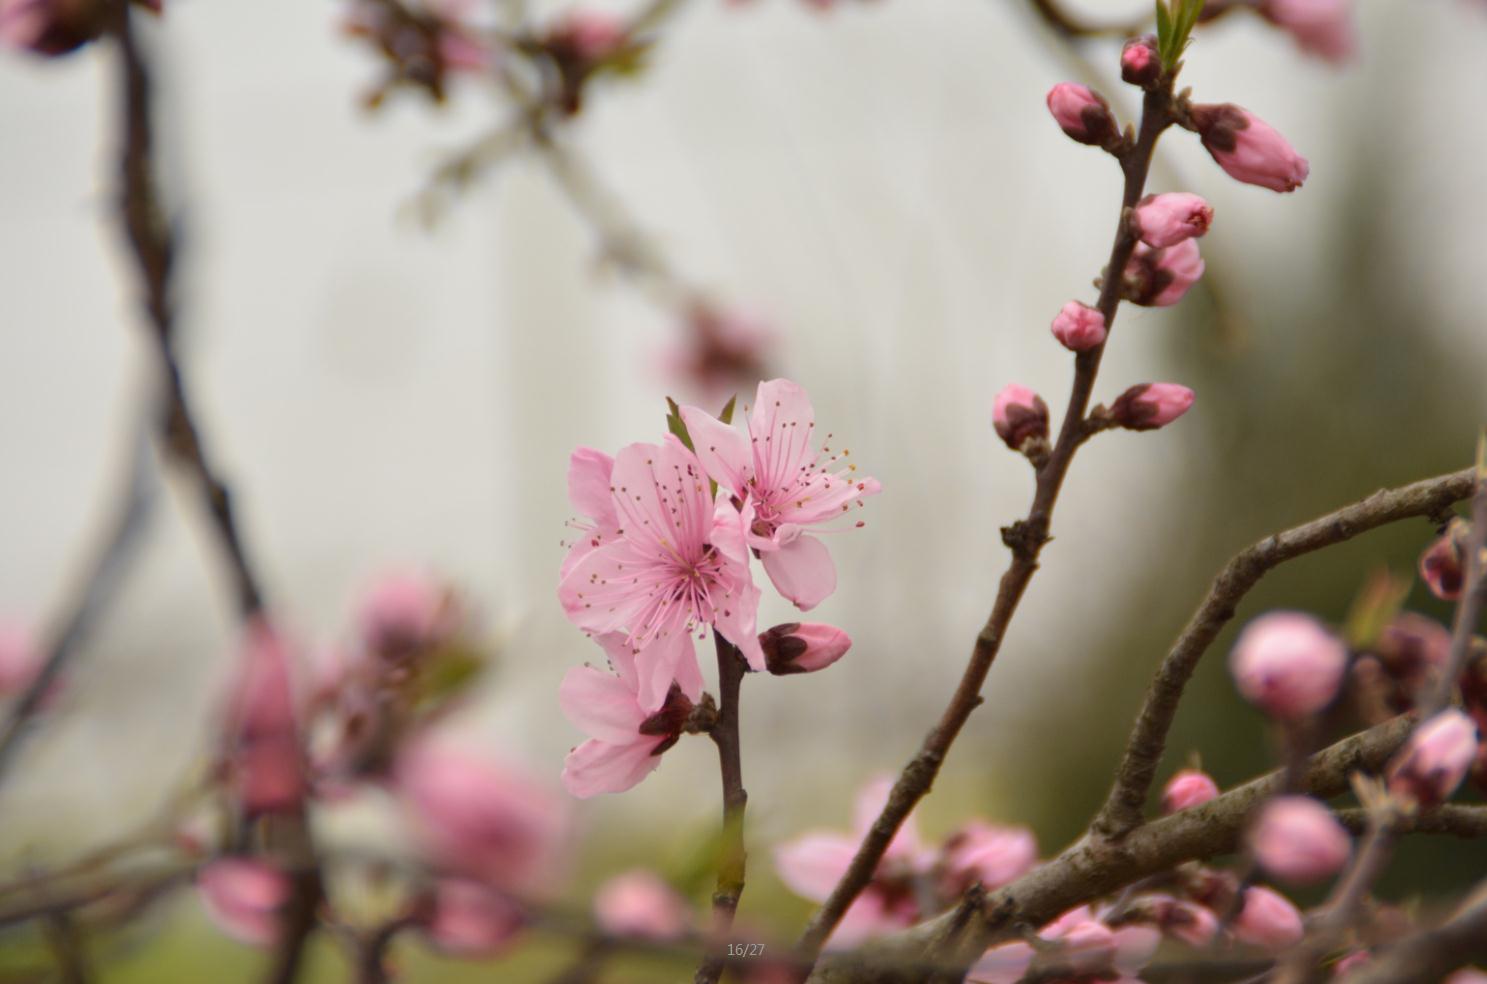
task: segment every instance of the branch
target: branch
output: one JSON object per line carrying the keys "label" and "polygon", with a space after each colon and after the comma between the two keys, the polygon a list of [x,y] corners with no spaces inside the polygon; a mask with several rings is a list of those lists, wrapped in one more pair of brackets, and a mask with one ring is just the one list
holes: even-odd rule
{"label": "branch", "polygon": [[1469,962],[1473,954],[1482,952],[1483,940],[1487,938],[1487,887],[1479,885],[1472,897],[1446,922],[1437,928],[1420,933],[1384,950],[1379,956],[1345,978],[1345,984],[1427,984],[1444,979],[1447,974]]}
{"label": "branch", "polygon": [[[745,883],[746,854],[743,833],[747,795],[742,779],[739,731],[739,702],[741,683],[748,666],[736,647],[714,632],[719,674],[719,707],[715,725],[710,733],[718,749],[723,795],[723,822],[722,847],[716,886],[713,898],[713,946],[720,948],[725,946]],[[694,978],[694,984],[715,984],[721,976],[725,963],[721,953],[713,952],[704,959]]]}
{"label": "branch", "polygon": [[1050,29],[1066,40],[1078,40],[1100,37],[1126,38],[1143,32],[1149,25],[1149,17],[1132,17],[1123,21],[1092,23],[1069,13],[1058,0],[1029,0],[1031,8]]}
{"label": "branch", "polygon": [[1129,740],[1110,795],[1091,828],[1097,835],[1121,838],[1141,823],[1147,798],[1183,691],[1202,657],[1224,626],[1234,618],[1239,602],[1267,572],[1283,563],[1387,524],[1409,518],[1436,516],[1471,494],[1476,479],[1472,468],[1380,492],[1302,525],[1265,538],[1237,554],[1224,567],[1157,672]]}

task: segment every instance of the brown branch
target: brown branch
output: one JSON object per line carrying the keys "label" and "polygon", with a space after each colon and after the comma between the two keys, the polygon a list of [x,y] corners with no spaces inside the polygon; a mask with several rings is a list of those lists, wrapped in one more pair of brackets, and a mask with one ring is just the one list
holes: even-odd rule
{"label": "brown branch", "polygon": [[1119,839],[1141,823],[1152,782],[1164,751],[1167,736],[1186,685],[1202,657],[1223,628],[1235,617],[1237,605],[1264,575],[1282,563],[1347,540],[1381,526],[1408,518],[1437,516],[1454,503],[1471,495],[1475,480],[1473,468],[1392,489],[1381,490],[1363,500],[1286,531],[1269,536],[1237,554],[1223,567],[1202,603],[1179,636],[1156,675],[1134,727],[1112,791],[1091,829],[1102,836]]}
{"label": "brown branch", "polygon": [[[745,883],[746,854],[743,834],[747,795],[742,779],[739,728],[739,703],[741,684],[747,665],[738,649],[714,632],[719,675],[719,706],[715,725],[710,733],[718,749],[723,796],[722,847],[716,886],[712,901],[713,913],[712,946],[719,949],[725,946]],[[707,955],[694,976],[694,984],[715,984],[721,976],[725,963],[720,950]]]}
{"label": "brown branch", "polygon": [[1050,29],[1066,40],[1079,40],[1101,37],[1126,38],[1143,32],[1149,25],[1151,18],[1144,16],[1113,22],[1089,22],[1069,13],[1058,0],[1029,0],[1032,10]]}
{"label": "brown branch", "polygon": [[[1444,804],[1408,818],[1402,818],[1395,829],[1402,834],[1421,834],[1453,836],[1465,839],[1487,838],[1487,805]],[[1336,816],[1340,823],[1355,835],[1365,833],[1368,826],[1368,812],[1360,807],[1336,811]]]}
{"label": "brown branch", "polygon": [[1487,886],[1479,885],[1473,895],[1441,926],[1419,933],[1382,951],[1378,956],[1345,978],[1345,984],[1427,984],[1444,979],[1446,975],[1469,962],[1474,956],[1484,954],[1484,942],[1487,938]]}
{"label": "brown branch", "polygon": [[[898,778],[884,808],[867,833],[844,876],[805,930],[798,947],[808,959],[814,956],[871,877],[898,828],[917,803],[928,792],[948,750],[973,710],[981,703],[980,691],[1019,603],[1037,567],[1042,547],[1048,541],[1054,507],[1074,455],[1091,433],[1086,414],[1105,345],[1076,355],[1074,380],[1059,435],[1049,458],[1038,468],[1034,499],[1026,517],[1003,529],[1003,539],[1012,552],[1012,561],[1003,575],[991,613],[977,637],[965,671],[943,715]],[[1128,223],[1126,210],[1134,206],[1142,195],[1157,140],[1172,121],[1171,79],[1165,87],[1146,92],[1139,134],[1134,144],[1120,149],[1120,163],[1125,177],[1120,215],[1098,304],[1108,329],[1114,325],[1124,271],[1137,243]]]}

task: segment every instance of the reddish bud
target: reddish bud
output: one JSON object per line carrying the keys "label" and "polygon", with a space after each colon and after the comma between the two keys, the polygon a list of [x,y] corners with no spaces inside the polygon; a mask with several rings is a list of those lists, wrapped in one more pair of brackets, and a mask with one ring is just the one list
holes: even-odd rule
{"label": "reddish bud", "polygon": [[1290,192],[1300,187],[1309,174],[1309,163],[1292,148],[1282,135],[1256,116],[1233,104],[1206,104],[1192,107],[1191,117],[1205,147],[1214,159],[1229,175],[1237,180],[1279,192]]}
{"label": "reddish bud", "polygon": [[1461,597],[1465,579],[1465,559],[1458,535],[1463,526],[1454,521],[1444,535],[1432,543],[1421,556],[1419,562],[1420,575],[1435,596],[1446,601],[1455,601]]}
{"label": "reddish bud", "polygon": [[1067,135],[1078,142],[1095,146],[1106,146],[1118,139],[1118,126],[1104,98],[1087,87],[1080,84],[1065,82],[1056,85],[1049,91],[1046,100],[1049,109],[1055,120]]}
{"label": "reddish bud", "polygon": [[1154,248],[1143,242],[1138,242],[1126,267],[1123,279],[1123,296],[1133,303],[1143,306],[1170,306],[1176,304],[1202,276],[1206,267],[1196,242],[1190,238],[1166,248]]}
{"label": "reddish bud", "polygon": [[1308,884],[1323,880],[1341,869],[1351,853],[1351,841],[1346,831],[1324,805],[1309,796],[1279,796],[1264,808],[1249,835],[1249,842],[1257,862],[1274,877],[1291,884]]}
{"label": "reddish bud", "polygon": [[1049,413],[1047,406],[1041,398],[1031,390],[1018,384],[1009,384],[998,393],[994,401],[993,414],[994,427],[999,437],[1013,450],[1020,451],[1026,442],[1033,439],[1046,439],[1048,435]]}
{"label": "reddish bud", "polygon": [[430,941],[443,952],[466,957],[491,957],[505,950],[524,925],[525,918],[521,909],[507,897],[476,881],[454,878],[439,879],[433,891],[423,930]]}
{"label": "reddish bud", "polygon": [[1446,800],[1461,783],[1478,752],[1478,732],[1471,719],[1461,711],[1452,708],[1439,713],[1415,729],[1406,745],[1396,756],[1387,769],[1387,785],[1393,795],[1409,798],[1423,806],[1431,806]]}
{"label": "reddish bud", "polygon": [[847,652],[851,645],[851,639],[843,630],[824,623],[784,623],[771,628],[759,636],[760,645],[764,653],[768,671],[776,675],[785,675],[817,671],[831,665]]}
{"label": "reddish bud", "polygon": [[1178,384],[1166,383],[1152,383],[1135,385],[1122,393],[1110,408],[1110,417],[1120,426],[1127,429],[1141,431],[1157,429],[1167,425],[1182,416],[1193,404],[1195,396],[1192,390]]}
{"label": "reddish bud", "polygon": [[1052,333],[1061,344],[1072,351],[1084,351],[1102,345],[1108,335],[1103,314],[1096,309],[1077,301],[1069,301],[1060,311],[1053,321],[1051,327]]}
{"label": "reddish bud", "polygon": [[1213,217],[1213,210],[1202,197],[1192,194],[1179,192],[1147,196],[1138,203],[1133,212],[1133,225],[1141,241],[1153,248],[1164,248],[1174,246],[1186,240],[1203,236],[1209,230]]}
{"label": "reddish bud", "polygon": [[287,646],[274,629],[262,620],[250,625],[241,654],[236,682],[227,712],[226,743],[231,783],[241,809],[247,816],[298,811],[308,790]]}
{"label": "reddish bud", "polygon": [[1184,769],[1175,774],[1168,782],[1163,791],[1162,798],[1162,812],[1169,814],[1203,804],[1215,798],[1219,792],[1217,785],[1211,777],[1198,769]]}
{"label": "reddish bud", "polygon": [[1241,695],[1274,717],[1290,720],[1314,714],[1331,703],[1338,690],[1347,661],[1347,654],[1343,644],[1315,619],[1305,614],[1290,612],[1276,612],[1257,618],[1248,625],[1240,636],[1230,656],[1230,669]]}
{"label": "reddish bud", "polygon": [[1162,71],[1156,38],[1150,34],[1129,39],[1125,43],[1120,56],[1121,76],[1125,82],[1145,88],[1153,85],[1160,79]]}
{"label": "reddish bud", "polygon": [[1304,937],[1304,927],[1300,912],[1288,899],[1269,888],[1256,886],[1247,889],[1244,894],[1244,904],[1232,927],[1235,937],[1245,943],[1273,951],[1283,950],[1299,942]]}

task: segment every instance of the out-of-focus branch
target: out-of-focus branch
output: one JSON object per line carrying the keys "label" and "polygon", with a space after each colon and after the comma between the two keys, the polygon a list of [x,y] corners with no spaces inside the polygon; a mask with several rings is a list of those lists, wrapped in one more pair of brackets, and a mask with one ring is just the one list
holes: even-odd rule
{"label": "out-of-focus branch", "polygon": [[1124,20],[1108,22],[1095,22],[1087,21],[1067,11],[1059,0],[1029,0],[1029,5],[1036,15],[1054,32],[1065,40],[1079,40],[1101,37],[1123,38],[1140,33],[1148,28],[1151,18],[1147,15],[1134,15]]}
{"label": "out-of-focus branch", "polygon": [[1439,980],[1484,952],[1484,942],[1487,938],[1487,883],[1480,883],[1466,902],[1442,925],[1415,935],[1393,945],[1344,979],[1345,984],[1428,984]]}
{"label": "out-of-focus branch", "polygon": [[[723,823],[718,876],[712,902],[713,912],[712,945],[717,948],[725,946],[745,883],[746,857],[744,838],[744,825],[747,796],[742,777],[739,726],[739,702],[741,685],[747,666],[738,648],[714,632],[719,675],[719,698],[717,719],[710,733],[718,749],[723,797]],[[709,953],[699,967],[694,979],[695,984],[717,984],[725,965],[721,951]]]}

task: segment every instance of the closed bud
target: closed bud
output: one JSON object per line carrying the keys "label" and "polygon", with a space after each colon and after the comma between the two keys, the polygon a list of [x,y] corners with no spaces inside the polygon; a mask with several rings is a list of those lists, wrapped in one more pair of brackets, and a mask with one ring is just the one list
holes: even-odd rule
{"label": "closed bud", "polygon": [[1175,774],[1168,782],[1163,791],[1162,798],[1162,811],[1168,814],[1198,806],[1215,798],[1219,792],[1217,785],[1210,776],[1198,769],[1184,769]]}
{"label": "closed bud", "polygon": [[1419,562],[1420,575],[1435,596],[1446,601],[1457,601],[1461,596],[1465,578],[1465,560],[1459,537],[1465,526],[1458,521],[1453,521],[1446,533],[1431,544],[1421,556]]}
{"label": "closed bud", "polygon": [[1160,79],[1162,71],[1156,38],[1150,34],[1127,39],[1120,56],[1121,76],[1125,82],[1145,88],[1152,86]]}
{"label": "closed bud", "polygon": [[1138,203],[1133,212],[1133,226],[1141,241],[1153,248],[1171,247],[1186,240],[1203,236],[1209,230],[1213,217],[1213,210],[1203,198],[1194,194],[1178,192],[1147,196]]}
{"label": "closed bud", "polygon": [[1059,342],[1071,351],[1085,351],[1103,344],[1108,334],[1103,314],[1096,309],[1077,301],[1069,301],[1060,311],[1053,321],[1051,327],[1052,333]]}
{"label": "closed bud", "polygon": [[1193,404],[1195,396],[1192,390],[1179,384],[1165,383],[1149,383],[1131,387],[1119,396],[1109,410],[1110,417],[1120,426],[1126,429],[1140,431],[1158,429],[1181,417]]}
{"label": "closed bud", "polygon": [[1009,384],[998,393],[994,401],[993,422],[997,434],[1013,451],[1020,451],[1025,443],[1032,439],[1047,439],[1049,427],[1049,412],[1046,404],[1035,392],[1018,384]]}
{"label": "closed bud", "polygon": [[1271,951],[1280,951],[1296,944],[1304,937],[1303,921],[1299,910],[1283,896],[1269,888],[1257,886],[1245,890],[1243,906],[1232,927],[1234,936],[1242,942]]}
{"label": "closed bud", "polygon": [[1118,137],[1118,125],[1104,98],[1087,87],[1076,83],[1064,82],[1054,86],[1047,95],[1047,105],[1055,120],[1067,135],[1080,143],[1096,146],[1105,146],[1113,143]]}
{"label": "closed bud", "polygon": [[1297,795],[1277,797],[1264,808],[1249,835],[1249,844],[1258,863],[1275,878],[1293,884],[1311,884],[1335,874],[1346,862],[1351,852],[1351,841],[1346,831],[1325,806],[1311,797]]}
{"label": "closed bud", "polygon": [[1242,632],[1230,657],[1230,669],[1240,693],[1248,700],[1279,719],[1293,720],[1316,713],[1331,703],[1337,693],[1347,661],[1346,651],[1342,643],[1314,618],[1301,613],[1277,612],[1255,619]]}
{"label": "closed bud", "polygon": [[1227,104],[1199,104],[1191,108],[1191,117],[1205,147],[1217,163],[1234,179],[1280,192],[1290,192],[1300,187],[1309,174],[1309,165],[1306,159],[1297,153],[1281,134],[1260,119],[1239,106]]}
{"label": "closed bud", "polygon": [[1190,238],[1169,247],[1157,248],[1138,241],[1123,275],[1123,296],[1133,303],[1143,306],[1161,307],[1175,305],[1203,275],[1205,266],[1196,242]]}
{"label": "closed bud", "polygon": [[771,628],[759,636],[760,645],[764,653],[768,671],[776,675],[785,675],[817,671],[831,665],[847,652],[851,645],[851,639],[843,630],[824,623],[784,623]]}
{"label": "closed bud", "polygon": [[1452,708],[1439,713],[1416,728],[1405,747],[1398,753],[1387,769],[1387,785],[1392,794],[1411,799],[1423,806],[1433,806],[1447,799],[1461,783],[1478,753],[1478,732],[1471,719],[1461,711]]}

